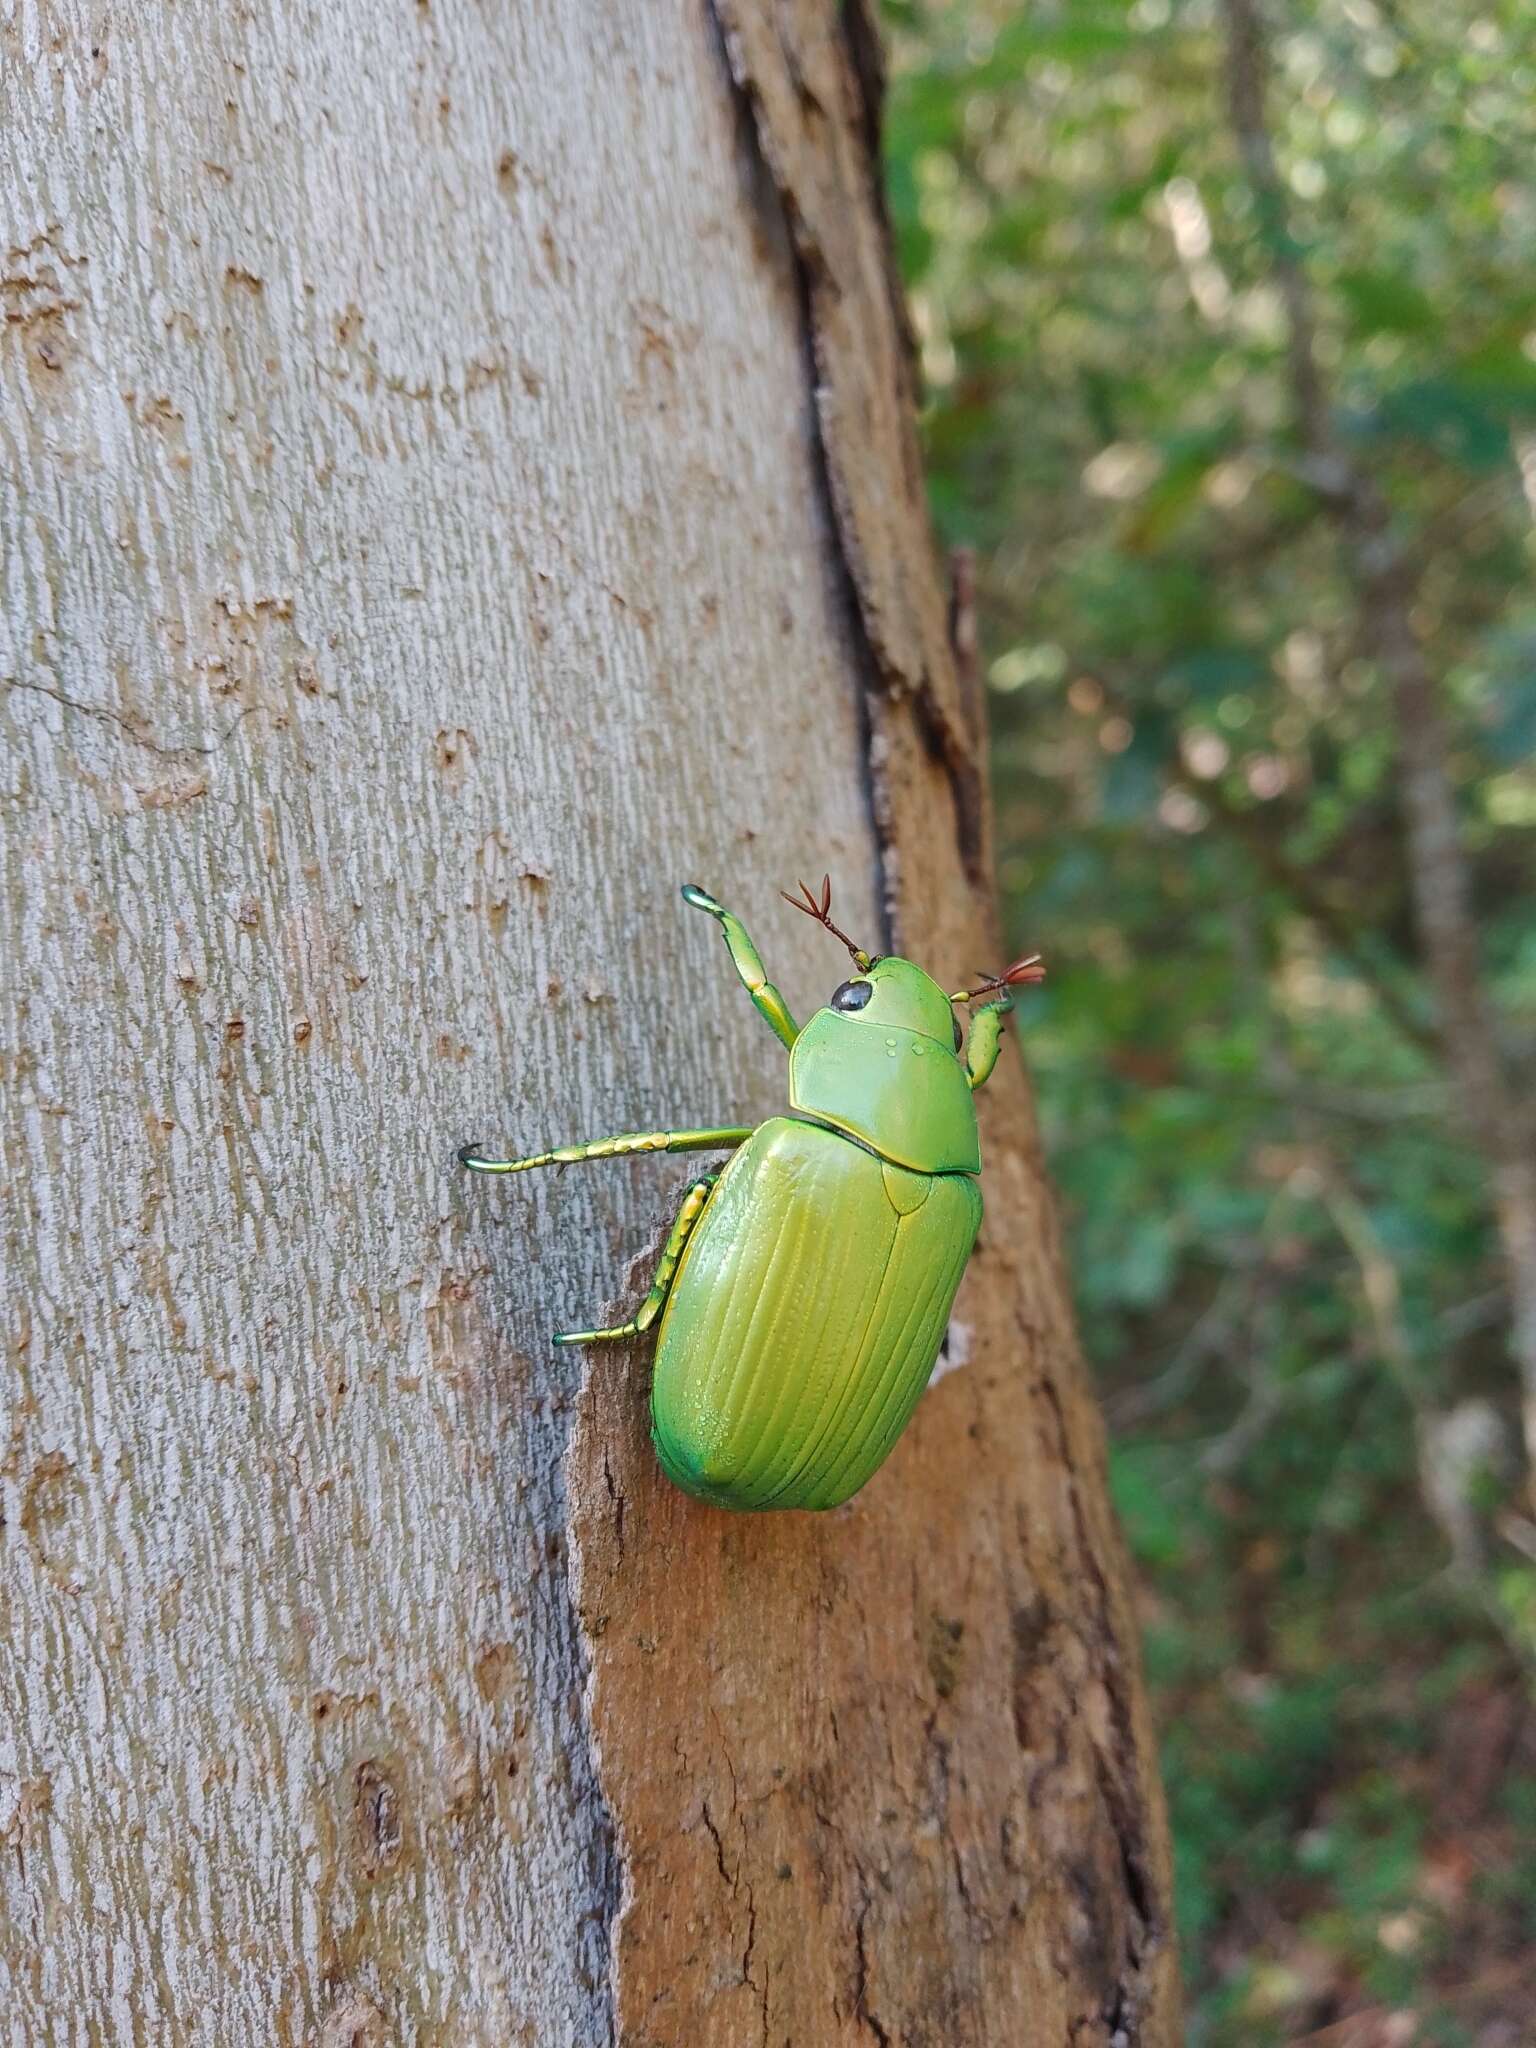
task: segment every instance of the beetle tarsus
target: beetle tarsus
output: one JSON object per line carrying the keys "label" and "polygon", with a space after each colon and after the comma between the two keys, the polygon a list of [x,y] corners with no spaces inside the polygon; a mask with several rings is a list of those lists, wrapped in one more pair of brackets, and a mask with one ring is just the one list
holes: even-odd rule
{"label": "beetle tarsus", "polygon": [[561,1346],[623,1339],[647,1333],[658,1320],[664,1308],[685,1247],[719,1176],[713,1173],[700,1176],[688,1188],[673,1223],[647,1295],[631,1319],[617,1327],[555,1334],[554,1343]]}

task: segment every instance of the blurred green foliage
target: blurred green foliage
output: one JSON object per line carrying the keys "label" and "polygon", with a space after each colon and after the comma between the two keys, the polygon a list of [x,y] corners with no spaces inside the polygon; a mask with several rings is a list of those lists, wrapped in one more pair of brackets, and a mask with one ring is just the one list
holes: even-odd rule
{"label": "blurred green foliage", "polygon": [[1228,119],[1224,14],[1208,0],[889,2],[888,181],[924,376],[932,504],[943,541],[974,549],[994,740],[998,856],[1012,940],[1045,951],[1053,975],[1024,1024],[1070,1233],[1081,1323],[1112,1422],[1116,1497],[1142,1577],[1148,1666],[1163,1737],[1194,2044],[1233,2048],[1297,2041],[1354,2013],[1403,2014],[1395,2041],[1529,2043],[1536,1971],[1536,1766],[1527,1677],[1536,1599],[1506,1295],[1483,1161],[1461,1133],[1415,936],[1391,701],[1371,661],[1345,554],[1300,460],[1280,258],[1298,257],[1310,287],[1333,430],[1378,481],[1417,570],[1412,621],[1442,686],[1490,998],[1517,1069],[1529,1075],[1536,1020],[1536,591],[1536,3],[1504,0],[1452,14],[1421,0],[1293,0],[1272,6],[1269,117],[1289,218],[1279,225],[1257,205]]}

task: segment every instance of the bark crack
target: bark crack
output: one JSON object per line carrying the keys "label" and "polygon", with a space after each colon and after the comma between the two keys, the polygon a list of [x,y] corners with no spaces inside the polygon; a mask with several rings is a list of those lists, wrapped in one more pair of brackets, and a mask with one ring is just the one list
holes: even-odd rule
{"label": "bark crack", "polygon": [[205,744],[191,742],[163,743],[147,735],[129,718],[110,707],[76,698],[51,685],[27,679],[8,677],[3,679],[6,689],[46,697],[66,709],[114,726],[131,742],[164,758],[210,757],[227,744],[241,723],[259,707],[253,705],[245,706],[213,741]]}
{"label": "bark crack", "polygon": [[1096,1741],[1093,1745],[1095,1776],[1116,1847],[1128,1915],[1124,1955],[1118,1981],[1107,1989],[1103,2015],[1115,2038],[1135,2039],[1132,2027],[1143,2006],[1148,1962],[1165,1933],[1150,1872],[1139,1801],[1115,1765],[1115,1755],[1132,1763],[1139,1756],[1126,1669],[1110,1647],[1119,1639],[1108,1581],[1084,1511],[1074,1454],[1059,1393],[1049,1376],[1041,1376],[1037,1386],[1050,1414],[1057,1468],[1067,1475],[1072,1525],[1082,1576],[1092,1599],[1092,1627],[1078,1636],[1108,1699],[1114,1742],[1114,1756]]}
{"label": "bark crack", "polygon": [[865,1934],[865,1929],[872,1902],[867,1889],[863,1896],[855,1925],[856,1965],[854,2016],[882,2048],[891,2048],[891,2035],[869,2006],[869,1960]]}
{"label": "bark crack", "polygon": [[[803,354],[810,393],[811,451],[816,483],[835,551],[837,579],[854,646],[858,676],[858,714],[861,776],[874,845],[876,901],[881,923],[880,947],[887,952],[898,952],[902,946],[895,819],[884,776],[886,749],[878,731],[884,691],[880,665],[865,615],[844,535],[822,407],[815,307],[815,255],[803,254],[794,226],[796,211],[792,195],[781,190],[792,273],[801,320]],[[743,89],[750,111],[751,91]]]}
{"label": "bark crack", "polygon": [[[934,644],[924,646],[921,631],[897,636],[911,661],[898,660],[869,567],[871,557],[848,472],[857,454],[842,444],[844,408],[837,405],[841,339],[833,330],[857,284],[841,279],[798,185],[794,140],[781,134],[746,23],[737,18],[738,0],[709,0],[759,164],[778,196],[800,314],[811,397],[812,453],[856,640],[860,679],[860,722],[867,800],[876,847],[877,888],[888,950],[901,943],[896,831],[884,774],[888,745],[881,728],[886,705],[908,701],[921,744],[945,776],[953,805],[957,846],[967,877],[980,887],[986,880],[985,770],[948,638],[948,604],[934,582],[942,630]],[[884,82],[878,31],[860,0],[838,12],[835,34],[857,105],[853,125],[861,151],[861,191],[836,193],[842,204],[865,207],[876,225],[883,307],[891,325],[900,403],[910,400],[914,358],[905,302],[895,268],[879,163],[880,108]],[[772,27],[775,52],[796,101],[819,111],[823,131],[837,126],[806,81],[800,57],[776,16]],[[907,468],[919,469],[915,439],[901,451]],[[914,480],[919,503],[923,503],[920,470]],[[950,673],[941,677],[934,668],[945,661]],[[931,564],[926,525],[923,546]]]}
{"label": "bark crack", "polygon": [[[750,1879],[743,1877],[740,1857],[733,1872],[727,1865],[722,1832],[711,1814],[708,1799],[701,1799],[702,1822],[714,1846],[716,1865],[722,1882],[735,1898],[744,1895],[747,1921],[746,1937],[741,1962],[741,1981],[757,1995],[764,2043],[768,2041],[768,1988],[766,1976],[760,1984],[753,1974],[752,1967],[757,1935],[757,1916],[754,1887]],[[734,1771],[727,1756],[727,1768],[733,1778],[733,1812],[735,1808],[735,1786]]]}

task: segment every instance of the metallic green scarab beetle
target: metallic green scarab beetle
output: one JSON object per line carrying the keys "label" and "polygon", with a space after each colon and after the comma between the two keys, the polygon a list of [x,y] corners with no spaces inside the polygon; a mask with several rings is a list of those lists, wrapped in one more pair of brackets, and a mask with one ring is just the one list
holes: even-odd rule
{"label": "metallic green scarab beetle", "polygon": [[[653,1442],[664,1471],[689,1494],[727,1509],[830,1508],[854,1495],[888,1456],[929,1379],[981,1218],[979,1140],[972,1096],[994,1070],[1011,985],[1043,978],[1037,956],[950,996],[910,960],[867,955],[831,923],[829,881],[817,896],[801,883],[803,902],[787,897],[846,944],[858,971],[799,1029],[741,922],[699,887],[684,887],[683,900],[719,921],[735,970],[757,1008],[789,1051],[789,1111],[756,1128],[720,1127],[613,1136],[520,1159],[489,1159],[466,1147],[459,1159],[477,1172],[500,1173],[635,1153],[733,1150],[732,1159],[688,1188],[646,1298],[630,1323],[557,1336],[562,1345],[628,1338],[658,1325],[651,1401]],[[964,1038],[952,1005],[991,993]]]}

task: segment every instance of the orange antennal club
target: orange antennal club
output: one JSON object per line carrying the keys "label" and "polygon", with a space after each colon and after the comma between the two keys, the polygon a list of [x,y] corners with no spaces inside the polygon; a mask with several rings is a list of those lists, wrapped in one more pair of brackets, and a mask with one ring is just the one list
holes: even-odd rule
{"label": "orange antennal club", "polygon": [[1038,984],[1046,978],[1046,969],[1039,954],[1030,954],[1015,961],[998,976],[981,976],[975,988],[953,992],[949,1000],[956,1002],[970,1002],[983,995],[1021,984]]}

